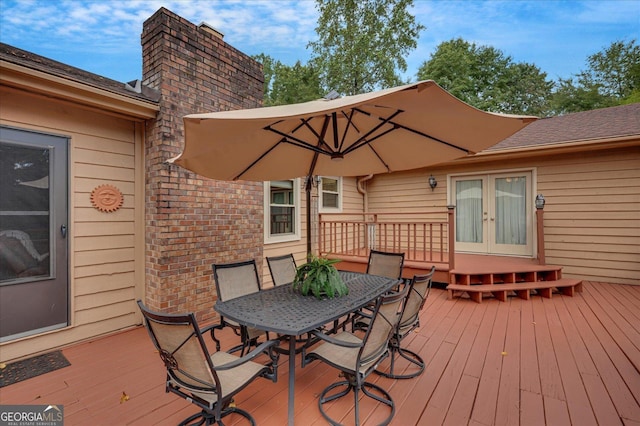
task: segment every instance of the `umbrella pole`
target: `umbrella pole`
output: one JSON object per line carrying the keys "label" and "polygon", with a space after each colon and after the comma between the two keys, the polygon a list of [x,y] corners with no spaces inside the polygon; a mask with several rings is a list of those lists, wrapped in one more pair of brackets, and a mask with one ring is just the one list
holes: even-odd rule
{"label": "umbrella pole", "polygon": [[306,199],[306,218],[307,226],[306,230],[307,246],[307,259],[310,260],[312,255],[311,226],[311,189],[313,176],[307,176],[305,185]]}

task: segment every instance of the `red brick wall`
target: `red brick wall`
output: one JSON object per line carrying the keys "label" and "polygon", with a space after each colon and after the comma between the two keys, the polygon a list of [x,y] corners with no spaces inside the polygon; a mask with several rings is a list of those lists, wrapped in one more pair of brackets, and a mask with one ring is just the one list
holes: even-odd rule
{"label": "red brick wall", "polygon": [[199,321],[208,321],[214,317],[215,286],[212,279],[211,264],[255,258],[261,266],[263,255],[263,183],[213,181],[164,162],[181,152],[184,141],[182,117],[187,114],[256,107],[261,105],[263,93],[263,76],[260,64],[227,44],[221,39],[165,9],[161,8],[144,23],[142,37],[143,63],[143,83],[161,91],[160,111],[156,120],[147,124],[145,155],[146,172],[145,195],[146,221],[146,287],[145,302],[150,308],[167,312],[195,311]]}

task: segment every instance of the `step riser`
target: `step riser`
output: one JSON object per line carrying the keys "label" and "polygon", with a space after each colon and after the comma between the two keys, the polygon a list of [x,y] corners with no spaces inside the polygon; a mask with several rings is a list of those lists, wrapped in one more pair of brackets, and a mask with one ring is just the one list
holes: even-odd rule
{"label": "step riser", "polygon": [[561,280],[518,283],[500,284],[468,285],[452,284],[447,287],[449,295],[449,299],[453,299],[455,292],[467,293],[472,300],[478,303],[482,303],[483,295],[487,294],[491,294],[497,299],[505,302],[510,294],[514,294],[525,300],[529,300],[532,292],[539,294],[542,297],[551,298],[554,291],[560,292],[565,295],[573,297],[576,291],[582,293],[582,281],[574,279],[559,279]]}
{"label": "step riser", "polygon": [[553,269],[537,271],[489,273],[472,274],[460,273],[450,273],[450,284],[472,285],[505,284],[525,282],[541,282],[554,281],[562,279],[561,267],[557,269]]}

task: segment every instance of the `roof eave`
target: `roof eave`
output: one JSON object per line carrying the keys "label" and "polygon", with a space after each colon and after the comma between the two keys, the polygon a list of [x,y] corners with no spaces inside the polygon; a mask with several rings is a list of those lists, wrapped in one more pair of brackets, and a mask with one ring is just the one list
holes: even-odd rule
{"label": "roof eave", "polygon": [[159,110],[159,104],[129,97],[70,79],[51,74],[0,59],[0,82],[4,85],[18,88],[43,95],[84,105],[143,120],[154,118]]}
{"label": "roof eave", "polygon": [[635,146],[640,146],[640,135],[629,135],[589,140],[573,141],[567,141],[542,145],[533,145],[514,148],[492,149],[483,151],[474,155],[455,160],[456,164],[462,161],[467,162],[474,162],[491,161],[503,158],[516,158],[529,157],[533,155],[547,155],[565,153],[571,153],[589,151],[594,151],[604,149],[621,148]]}

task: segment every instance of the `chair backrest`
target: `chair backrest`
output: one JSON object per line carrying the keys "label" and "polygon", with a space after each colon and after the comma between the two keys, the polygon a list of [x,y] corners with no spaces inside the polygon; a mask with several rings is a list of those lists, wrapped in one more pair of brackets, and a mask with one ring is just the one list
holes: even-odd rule
{"label": "chair backrest", "polygon": [[359,358],[359,365],[361,366],[374,362],[387,351],[389,341],[397,327],[402,313],[403,306],[412,283],[410,283],[398,292],[390,292],[379,296],[376,300],[371,321],[363,338],[363,345],[360,351]]}
{"label": "chair backrest", "polygon": [[170,378],[180,386],[193,391],[217,393],[220,388],[220,384],[208,353],[207,348],[193,313],[181,315],[156,313],[149,310],[138,300],[138,305],[145,319],[145,324],[153,343],[158,351]]}
{"label": "chair backrest", "polygon": [[253,293],[260,290],[260,283],[256,263],[254,259],[246,261],[223,264],[213,264],[212,267],[218,298],[218,300],[223,301],[230,300],[244,295]]}
{"label": "chair backrest", "polygon": [[268,257],[266,258],[274,286],[292,283],[295,277],[297,269],[293,254],[285,254],[287,255]]}
{"label": "chair backrest", "polygon": [[407,327],[414,324],[419,325],[419,314],[429,294],[432,284],[433,276],[435,272],[435,266],[433,266],[429,273],[422,275],[415,275],[412,280],[412,286],[407,297],[399,327]]}
{"label": "chair backrest", "polygon": [[382,276],[390,278],[401,279],[402,275],[403,266],[405,254],[401,253],[384,252],[375,250],[371,250],[370,252],[367,269],[367,274]]}

